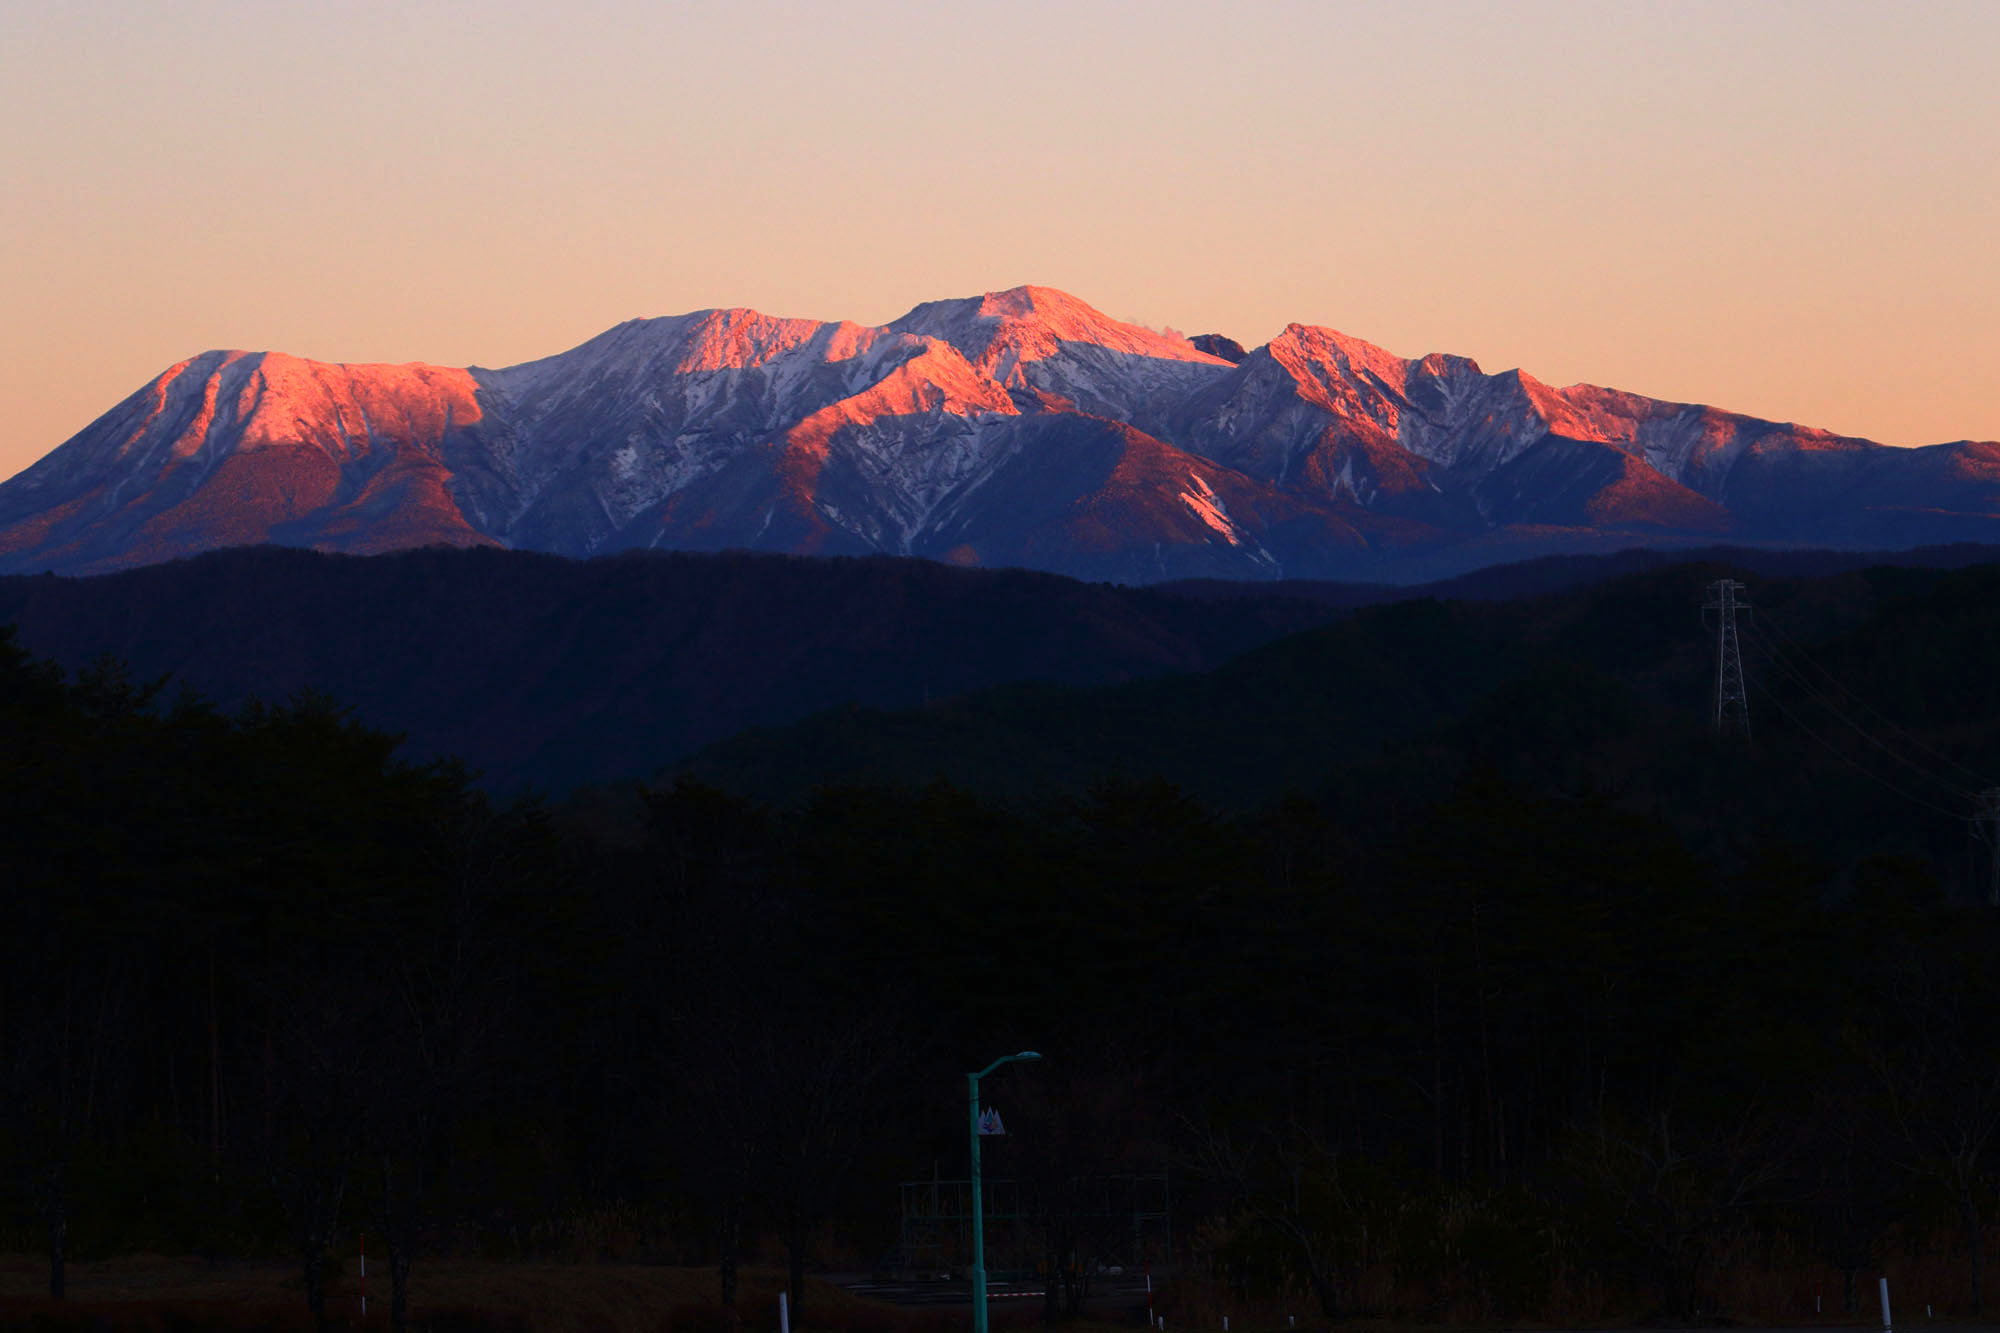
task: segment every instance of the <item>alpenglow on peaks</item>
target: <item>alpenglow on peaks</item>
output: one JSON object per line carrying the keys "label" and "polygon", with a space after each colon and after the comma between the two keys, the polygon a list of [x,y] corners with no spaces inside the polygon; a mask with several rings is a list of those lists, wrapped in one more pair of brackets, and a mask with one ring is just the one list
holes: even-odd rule
{"label": "alpenglow on peaks", "polygon": [[1193,340],[1114,320],[1062,291],[1027,287],[922,305],[883,327],[774,318],[740,308],[626,322],[565,353],[501,370],[319,363],[273,353],[207,352],[172,367],[0,489],[0,572],[90,573],[264,541],[365,554],[437,543],[502,545],[584,557],[637,548],[913,555],[967,565],[1028,567],[1093,579],[1429,577],[1540,553],[1701,542],[1891,548],[1946,541],[1993,541],[2000,526],[2000,444],[1963,442],[1910,450],[1592,386],[1550,387],[1517,370],[1490,376],[1463,356],[1403,358],[1329,329],[1297,324],[1248,352],[1219,335]]}

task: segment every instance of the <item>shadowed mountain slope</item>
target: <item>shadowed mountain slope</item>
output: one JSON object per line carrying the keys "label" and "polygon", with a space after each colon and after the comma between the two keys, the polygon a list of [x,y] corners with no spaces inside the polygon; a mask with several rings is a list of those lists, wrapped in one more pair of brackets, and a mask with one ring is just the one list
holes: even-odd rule
{"label": "shadowed mountain slope", "polygon": [[[0,576],[0,624],[17,624],[23,646],[74,669],[108,653],[146,680],[166,675],[226,706],[314,689],[353,709],[361,722],[407,734],[413,756],[462,755],[497,789],[649,778],[751,727],[765,730],[702,756],[703,769],[770,792],[861,771],[1068,783],[1111,768],[1155,766],[1200,790],[1281,787],[1385,736],[1430,725],[1507,680],[1538,640],[1507,606],[1452,614],[1439,623],[1487,625],[1482,637],[1382,637],[1348,628],[1323,641],[1350,649],[1316,660],[1316,639],[1285,637],[1412,596],[1406,587],[1325,583],[1186,583],[1139,590],[1020,571],[976,571],[905,559],[631,553],[582,563],[535,553],[434,548],[365,559],[266,547],[223,552],[92,578]],[[1610,557],[1561,557],[1485,570],[1419,591],[1433,598],[1492,603],[1569,596],[1614,579],[1668,576],[1673,557],[1641,550]],[[1814,584],[1871,562],[1856,553],[1709,550],[1708,562]],[[1654,609],[1661,653],[1702,646],[1689,606],[1669,600]],[[1936,548],[1896,556],[1907,566],[1949,568],[1996,558],[1992,548]],[[1382,610],[1368,625],[1427,625],[1421,613]]]}
{"label": "shadowed mountain slope", "polygon": [[[1207,803],[1247,809],[1292,793],[1325,796],[1342,773],[1358,812],[1408,783],[1432,800],[1473,761],[1503,773],[1532,767],[1536,781],[1642,801],[1655,784],[1673,781],[1707,741],[1715,646],[1699,612],[1707,582],[1726,575],[1751,579],[1745,653],[1762,745],[1814,751],[1814,765],[1852,776],[1881,764],[1840,709],[1824,711],[1840,680],[1863,682],[1895,719],[1927,728],[1930,766],[1944,753],[2000,775],[2000,716],[1970,682],[2000,665],[2000,571],[1992,549],[1913,553],[1921,568],[1869,565],[1832,553],[1752,553],[1744,563],[1669,563],[1651,552],[1613,561],[1536,562],[1433,587],[1465,600],[1426,597],[1367,605],[1381,590],[1324,587],[1327,603],[1349,608],[1340,620],[1262,645],[1211,671],[1094,686],[1008,685],[914,711],[845,707],[787,727],[743,734],[703,750],[685,770],[704,781],[776,801],[796,800],[817,786],[854,782],[912,785],[941,780],[1001,798],[1084,790],[1109,779],[1164,779]],[[1969,816],[1973,790],[1925,788],[1894,767],[1881,777]],[[1198,585],[1179,589],[1226,605],[1233,592]],[[1830,759],[1814,746],[1841,742],[1855,754]],[[1834,675],[1819,674],[1801,659],[1823,654]],[[1769,578],[1754,572],[1760,557],[1774,560]]]}
{"label": "shadowed mountain slope", "polygon": [[784,723],[837,704],[901,707],[1018,679],[1082,683],[1209,668],[1249,647],[1333,615],[1324,604],[1275,594],[1218,607],[1190,599],[1021,571],[967,571],[915,560],[635,554],[583,562],[524,552],[433,549],[365,559],[268,548],[225,552],[94,578],[0,577],[0,623],[16,623],[25,648],[74,668],[106,653],[124,659],[141,679],[166,674],[224,706],[316,689],[353,708],[362,722],[406,733],[415,755],[459,754],[502,789],[524,781],[559,789],[580,782],[651,776],[699,746],[752,726]]}

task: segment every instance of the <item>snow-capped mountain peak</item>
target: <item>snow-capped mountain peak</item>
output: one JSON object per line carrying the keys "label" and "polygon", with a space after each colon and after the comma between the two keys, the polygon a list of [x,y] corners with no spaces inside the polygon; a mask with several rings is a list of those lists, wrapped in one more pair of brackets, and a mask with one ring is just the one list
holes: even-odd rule
{"label": "snow-capped mountain peak", "polygon": [[1150,426],[1165,405],[1227,371],[1231,363],[1201,350],[1183,336],[1116,320],[1069,294],[1047,287],[1023,286],[980,296],[921,304],[887,327],[950,341],[972,364],[1029,403],[1059,410],[1076,410]]}
{"label": "snow-capped mountain peak", "polygon": [[252,541],[367,552],[430,542],[497,543],[583,556],[630,546],[906,553],[1120,579],[1427,574],[1540,551],[1667,540],[1825,541],[1860,547],[2000,536],[2000,446],[1962,443],[1902,451],[1800,427],[1585,385],[1553,388],[1520,369],[1489,375],[1464,356],[1405,358],[1330,328],[1298,322],[1251,350],[1217,334],[1194,341],[1113,318],[1061,290],[1027,286],[920,305],[886,326],[775,317],[737,307],[626,321],[560,354],[497,370],[320,363],[274,353],[213,352],[176,364],[0,490],[0,569],[93,571]]}
{"label": "snow-capped mountain peak", "polygon": [[1022,366],[1061,354],[1066,344],[1093,347],[1125,355],[1215,365],[1229,364],[1196,348],[1186,337],[1112,319],[1081,300],[1050,287],[1023,286],[974,297],[921,304],[888,327],[940,337],[956,346],[971,362],[1012,387],[1020,387],[1008,379]]}

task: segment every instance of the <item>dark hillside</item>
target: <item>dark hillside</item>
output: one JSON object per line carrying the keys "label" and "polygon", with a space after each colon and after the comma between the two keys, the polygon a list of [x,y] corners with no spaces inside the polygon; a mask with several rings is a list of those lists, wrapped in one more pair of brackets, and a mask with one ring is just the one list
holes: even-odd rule
{"label": "dark hillside", "polygon": [[413,755],[457,754],[502,788],[525,782],[561,790],[579,782],[650,776],[700,746],[754,725],[780,724],[832,706],[908,707],[1011,680],[1087,684],[1206,669],[1271,638],[1327,619],[1328,609],[1278,594],[1216,607],[1153,592],[1017,571],[983,572],[889,557],[825,560],[763,555],[636,554],[587,562],[517,551],[433,549],[374,557],[335,556],[281,548],[248,548],[88,579],[0,578],[0,624],[16,623],[23,647],[73,668],[105,653],[123,659],[141,679],[167,675],[228,709],[252,696],[278,701],[308,687],[336,696],[367,724],[407,733]]}
{"label": "dark hillside", "polygon": [[[1195,1327],[1334,1327],[1352,1315],[1406,1326],[1679,1327],[1853,1320],[1876,1272],[1954,1321],[1980,1317],[2000,1184],[2000,980],[1985,855],[1965,821],[2000,757],[1988,682],[2000,666],[2000,566],[1752,580],[1743,633],[1754,736],[1718,739],[1707,726],[1702,588],[1725,569],[1690,565],[1512,604],[1418,599],[1263,644],[1211,672],[1107,686],[1017,685],[921,710],[767,733],[766,775],[851,771],[857,743],[889,778],[962,770],[969,785],[831,785],[776,807],[689,782],[495,806],[452,765],[412,767],[325,697],[228,714],[160,698],[108,667],[69,676],[0,642],[0,995],[0,1249],[40,1253],[53,1304],[72,1261],[169,1251],[289,1261],[321,1329],[346,1323],[338,1258],[364,1226],[398,1275],[464,1259],[714,1265],[719,1303],[746,1305],[745,1263],[786,1261],[797,1312],[806,1268],[964,1268],[957,1240],[896,1257],[899,1181],[949,1181],[965,1159],[965,1071],[1004,1051],[1041,1051],[985,1088],[1009,1133],[985,1147],[987,1170],[1031,1193],[1027,1223],[988,1238],[1002,1267],[1055,1274],[1152,1264],[1165,1317]],[[483,592],[417,558],[365,565],[450,590],[420,604],[392,580],[374,593],[438,611],[426,647],[492,629],[509,603],[575,629],[558,697],[619,649],[593,622],[632,624],[629,590],[482,555]],[[804,588],[760,586],[769,569],[726,563],[790,631],[844,670],[827,617],[927,625],[854,562],[772,567]],[[299,649],[298,618],[356,635],[368,603],[241,571],[216,596],[263,595],[274,634],[232,640],[259,670]],[[1071,1182],[1170,1174],[1172,1229],[1070,1198]],[[126,597],[135,643],[162,617],[240,625],[185,591],[159,609]],[[721,594],[660,616],[693,642],[741,610]],[[1121,642],[1173,642],[1171,612],[1111,620]],[[376,639],[383,678],[413,672],[452,699],[409,648]],[[727,1315],[667,1312],[674,1329],[730,1327]],[[811,1328],[846,1328],[814,1292]],[[1215,803],[1147,774],[1191,775]],[[1077,1312],[1059,1281],[1043,1310]]]}
{"label": "dark hillside", "polygon": [[1974,544],[1924,546],[1891,554],[1875,551],[1758,548],[1734,546],[1664,549],[1633,548],[1606,554],[1554,555],[1497,565],[1422,585],[1294,580],[1257,584],[1212,580],[1186,580],[1152,585],[1160,590],[1211,600],[1283,594],[1344,609],[1419,596],[1469,600],[1500,601],[1541,596],[1632,574],[1691,564],[1716,564],[1770,577],[1811,578],[1887,564],[1907,568],[1951,569],[2000,560],[2000,547]]}
{"label": "dark hillside", "polygon": [[1528,789],[1565,797],[1604,796],[1669,817],[1706,846],[1756,826],[1819,841],[1895,829],[1903,851],[1962,859],[1966,817],[2000,762],[2000,716],[1981,684],[2000,673],[2000,565],[1945,571],[1880,567],[1815,578],[1747,578],[1752,606],[1742,631],[1755,736],[1749,746],[1718,746],[1709,724],[1715,651],[1699,610],[1706,584],[1733,571],[1719,565],[1683,565],[1518,603],[1421,600],[1357,610],[1346,619],[1265,645],[1209,673],[1090,688],[995,689],[916,712],[845,710],[709,747],[690,766],[703,779],[773,799],[794,799],[817,784],[846,781],[920,782],[939,778],[996,796],[1083,790],[1106,777],[1162,778],[1209,802],[1242,810],[1291,793],[1333,795],[1368,819],[1393,819],[1395,808],[1439,800],[1471,772],[1491,772]]}

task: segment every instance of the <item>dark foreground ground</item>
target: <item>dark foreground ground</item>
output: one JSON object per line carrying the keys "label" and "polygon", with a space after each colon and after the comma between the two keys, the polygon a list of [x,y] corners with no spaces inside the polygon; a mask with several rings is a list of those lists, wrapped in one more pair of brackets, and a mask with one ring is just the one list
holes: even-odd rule
{"label": "dark foreground ground", "polygon": [[[970,1306],[971,1300],[970,1282],[962,1280],[904,1281],[878,1279],[861,1275],[833,1274],[827,1280],[860,1297],[905,1307]],[[1086,1310],[1093,1316],[1129,1315],[1144,1309],[1149,1295],[1144,1277],[1106,1277],[1091,1284]],[[988,1281],[989,1298],[997,1308],[1031,1301],[1038,1312],[1045,1292],[1039,1284]]]}
{"label": "dark foreground ground", "polygon": [[[411,1279],[412,1329],[430,1333],[724,1333],[714,1269],[611,1264],[507,1263],[457,1260],[418,1264]],[[38,1257],[0,1254],[0,1333],[250,1333],[251,1329],[303,1333],[311,1328],[298,1275],[291,1265],[260,1262],[212,1262],[193,1257],[139,1256],[69,1266],[70,1300],[59,1305],[46,1299],[47,1268]],[[863,1333],[959,1333],[969,1325],[970,1288],[965,1281],[884,1281],[861,1274],[834,1274],[810,1280],[800,1330]],[[366,1282],[367,1315],[361,1313],[363,1285],[357,1264],[349,1258],[329,1287],[329,1323],[342,1333],[388,1329],[386,1270],[379,1263]],[[1144,1327],[1149,1297],[1143,1275],[1100,1278],[1088,1302],[1086,1328]],[[742,1333],[775,1333],[782,1270],[752,1267],[741,1274]],[[1037,1327],[1043,1296],[1040,1287],[1014,1282],[990,1282],[994,1329],[1014,1333]],[[1878,1329],[1879,1321],[1830,1317],[1787,1324],[1618,1324],[1586,1333],[1715,1333],[1715,1329]],[[1897,1313],[1897,1333],[1988,1333],[2000,1324],[1926,1319],[1921,1305]],[[1323,1325],[1303,1310],[1285,1318],[1265,1313],[1233,1319],[1230,1333],[1279,1333]],[[1164,1279],[1155,1281],[1171,1333],[1221,1333],[1218,1318],[1175,1320],[1173,1295]],[[1430,1333],[1450,1326],[1361,1317],[1341,1325],[1365,1333]],[[1521,1323],[1511,1329],[1554,1330],[1550,1324]]]}

